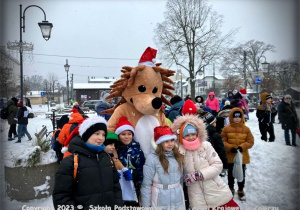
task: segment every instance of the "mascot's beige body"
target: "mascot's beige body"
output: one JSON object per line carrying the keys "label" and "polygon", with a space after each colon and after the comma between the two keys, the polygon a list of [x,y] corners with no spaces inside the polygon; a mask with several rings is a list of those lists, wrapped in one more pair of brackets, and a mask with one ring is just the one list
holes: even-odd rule
{"label": "mascot's beige body", "polygon": [[161,94],[166,94],[172,96],[173,94],[166,89],[174,89],[173,87],[163,82],[173,83],[168,77],[174,74],[174,71],[173,71],[156,66],[153,67],[144,65],[141,65],[134,68],[125,66],[121,71],[123,72],[122,79],[118,80],[111,86],[112,90],[110,94],[107,98],[110,98],[122,96],[122,98],[116,106],[112,110],[104,111],[103,113],[113,113],[108,123],[108,131],[114,132],[120,117],[125,116],[135,129],[135,134],[134,139],[139,142],[144,153],[147,155],[151,152],[151,141],[154,135],[154,127],[161,125],[168,125],[165,116],[161,110],[162,101],[169,104],[169,101]]}

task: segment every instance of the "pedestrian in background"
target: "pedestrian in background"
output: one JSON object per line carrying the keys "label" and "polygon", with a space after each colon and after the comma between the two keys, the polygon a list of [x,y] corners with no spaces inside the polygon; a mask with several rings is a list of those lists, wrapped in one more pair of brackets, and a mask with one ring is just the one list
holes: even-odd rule
{"label": "pedestrian in background", "polygon": [[181,115],[181,110],[184,103],[184,102],[180,96],[176,95],[170,99],[170,104],[171,102],[172,106],[166,114],[166,117],[170,119],[173,122],[176,117],[180,115]]}
{"label": "pedestrian in background", "polygon": [[113,108],[113,106],[112,102],[113,102],[111,98],[110,99],[106,99],[107,95],[108,97],[109,95],[110,94],[103,91],[101,94],[100,100],[95,106],[95,110],[97,111],[97,115],[100,116],[104,117],[108,122],[109,118],[110,120],[111,114],[104,114],[100,112]]}
{"label": "pedestrian in background", "polygon": [[[280,103],[278,108],[278,112],[281,117],[281,120],[282,128],[284,131],[284,133],[286,145],[297,146],[296,141],[296,130],[298,127],[296,126],[299,126],[299,121],[296,110],[295,109],[294,102],[293,104],[291,95],[288,94],[284,96],[284,100]],[[290,137],[289,133],[291,132],[292,136],[292,144],[290,144]]]}
{"label": "pedestrian in background", "polygon": [[275,108],[271,102],[272,102],[272,97],[269,93],[265,92],[262,92],[260,96],[261,100],[261,104],[260,105],[257,109],[256,115],[258,119],[259,124],[259,128],[261,135],[261,139],[267,142],[267,133],[269,133],[269,142],[274,142],[275,138],[273,123],[275,121],[275,117],[277,114],[277,112]]}
{"label": "pedestrian in background", "polygon": [[17,105],[18,101],[19,100],[14,97],[7,102],[8,112],[8,123],[10,126],[8,134],[8,141],[11,141],[15,139],[18,135],[16,131],[17,121],[16,117],[17,115],[18,109]]}
{"label": "pedestrian in background", "polygon": [[17,143],[21,143],[21,140],[22,134],[26,134],[26,135],[28,138],[28,140],[32,140],[31,136],[28,131],[27,129],[28,121],[28,116],[29,112],[26,107],[26,106],[23,105],[23,101],[21,99],[17,104],[19,108],[17,115],[18,125],[18,141],[15,142]]}
{"label": "pedestrian in background", "polygon": [[216,97],[214,92],[211,92],[208,94],[208,98],[207,98],[205,106],[209,107],[212,111],[211,113],[216,117],[218,112],[219,112],[219,103],[217,98]]}

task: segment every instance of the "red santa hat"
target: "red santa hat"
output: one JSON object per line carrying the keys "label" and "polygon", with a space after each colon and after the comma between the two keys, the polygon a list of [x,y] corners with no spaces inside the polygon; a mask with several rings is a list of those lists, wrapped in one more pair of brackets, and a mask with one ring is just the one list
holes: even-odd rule
{"label": "red santa hat", "polygon": [[160,144],[166,141],[174,139],[175,141],[177,138],[177,136],[173,134],[173,133],[170,127],[168,126],[158,126],[154,128],[154,140],[156,145]]}
{"label": "red santa hat", "polygon": [[129,130],[133,133],[134,136],[134,129],[133,127],[126,117],[122,116],[119,120],[119,121],[116,127],[115,133],[118,135],[124,131]]}
{"label": "red santa hat", "polygon": [[138,65],[155,66],[155,61],[157,50],[150,47],[148,47],[144,52],[141,57],[139,61]]}
{"label": "red santa hat", "polygon": [[242,96],[243,97],[247,98],[245,97],[247,97],[247,93],[246,89],[240,89],[239,92]]}
{"label": "red santa hat", "polygon": [[189,99],[187,100],[186,100],[182,108],[182,113],[183,115],[187,114],[191,114],[193,115],[197,113],[197,108],[195,104]]}

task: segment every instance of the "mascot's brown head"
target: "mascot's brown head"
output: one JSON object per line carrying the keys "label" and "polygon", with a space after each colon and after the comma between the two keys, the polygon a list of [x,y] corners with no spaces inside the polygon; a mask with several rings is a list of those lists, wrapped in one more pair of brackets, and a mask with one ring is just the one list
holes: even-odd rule
{"label": "mascot's brown head", "polygon": [[121,79],[118,80],[111,86],[112,90],[109,96],[105,99],[117,97],[122,97],[118,104],[114,108],[107,110],[101,113],[111,113],[121,104],[126,102],[129,103],[137,109],[137,110],[145,115],[149,115],[157,113],[160,109],[163,102],[171,106],[170,102],[162,95],[164,94],[168,95],[172,97],[174,95],[168,90],[174,90],[174,87],[166,83],[173,84],[173,81],[167,77],[173,76],[175,72],[171,70],[165,69],[160,67],[159,68],[160,64],[153,64],[152,61],[151,56],[155,58],[156,50],[149,47],[144,53],[137,67],[124,66],[121,72],[122,72]]}

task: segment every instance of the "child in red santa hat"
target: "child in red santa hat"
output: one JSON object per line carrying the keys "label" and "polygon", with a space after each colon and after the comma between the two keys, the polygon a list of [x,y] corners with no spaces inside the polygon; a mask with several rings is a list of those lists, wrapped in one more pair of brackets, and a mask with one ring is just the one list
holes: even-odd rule
{"label": "child in red santa hat", "polygon": [[[133,127],[126,117],[122,116],[119,120],[118,124],[117,124],[115,132],[118,136],[119,140],[116,145],[117,154],[120,161],[123,164],[124,168],[122,169],[124,177],[126,181],[133,181],[135,188],[137,198],[139,198],[140,192],[140,187],[143,180],[143,168],[145,161],[144,153],[140,148],[140,144],[133,139],[135,131]],[[123,205],[130,206],[139,206],[139,202],[135,201],[125,201]]]}
{"label": "child in red santa hat", "polygon": [[[183,170],[182,166],[183,156],[179,153],[178,148],[175,144],[176,137],[169,126],[159,126],[154,128],[154,140],[156,145],[156,149],[150,153],[147,157],[146,162],[143,169],[144,177],[141,190],[142,200],[142,207],[148,207],[166,209],[172,208],[173,209],[185,209],[185,206],[183,190],[180,182],[182,179],[183,174]],[[180,195],[178,196],[171,196],[173,195]]]}

